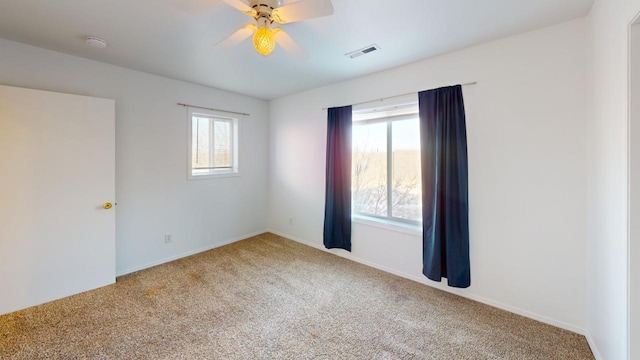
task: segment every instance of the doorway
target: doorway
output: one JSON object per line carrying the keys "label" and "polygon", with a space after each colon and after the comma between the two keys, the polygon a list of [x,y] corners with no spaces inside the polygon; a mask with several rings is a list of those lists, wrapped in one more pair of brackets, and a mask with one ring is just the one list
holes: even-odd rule
{"label": "doorway", "polygon": [[629,198],[628,261],[628,351],[629,359],[640,359],[640,14],[629,26],[629,108],[628,131],[628,159],[629,163],[628,184]]}

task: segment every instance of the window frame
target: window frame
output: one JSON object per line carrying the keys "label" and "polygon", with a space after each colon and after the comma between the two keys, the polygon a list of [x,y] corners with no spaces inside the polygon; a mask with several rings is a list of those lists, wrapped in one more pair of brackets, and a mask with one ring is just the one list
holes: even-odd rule
{"label": "window frame", "polygon": [[[390,115],[382,115],[375,117],[369,117],[368,115],[379,112],[384,113],[384,109],[370,109],[358,111],[354,110],[353,115],[352,127],[386,123],[386,158],[387,172],[386,176],[387,206],[386,215],[379,215],[356,211],[352,204],[352,218],[366,222],[376,222],[393,226],[398,226],[413,232],[422,226],[422,221],[411,220],[392,216],[393,198],[393,121],[399,121],[417,119],[419,124],[419,117],[418,104],[412,102],[401,106],[393,106],[394,110],[400,109],[400,114],[393,114],[393,110]],[[410,112],[403,112],[402,109],[410,109]],[[352,191],[352,203],[354,197]],[[359,117],[363,117],[363,119],[356,119]]]}
{"label": "window frame", "polygon": [[[239,159],[238,143],[239,125],[239,119],[220,112],[204,109],[199,109],[189,108],[187,119],[188,126],[187,137],[187,176],[188,180],[201,180],[224,177],[240,176],[238,165]],[[211,169],[210,173],[199,175],[194,175],[193,158],[193,121],[194,117],[206,118],[210,119],[210,124],[209,149],[211,154],[215,151],[214,138],[214,124],[216,120],[228,122],[231,124],[231,135],[230,139],[231,143],[231,167],[217,168]],[[211,167],[215,167],[212,161],[214,157],[210,156]]]}

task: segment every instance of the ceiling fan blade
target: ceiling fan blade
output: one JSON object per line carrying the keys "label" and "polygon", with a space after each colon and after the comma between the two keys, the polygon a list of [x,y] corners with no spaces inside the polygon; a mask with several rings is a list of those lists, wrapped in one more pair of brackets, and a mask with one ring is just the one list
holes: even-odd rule
{"label": "ceiling fan blade", "polygon": [[303,61],[308,59],[309,57],[307,53],[283,30],[279,28],[276,28],[273,30],[276,42],[280,46],[291,55],[298,60]]}
{"label": "ceiling fan blade", "polygon": [[230,48],[237,45],[252,35],[256,28],[255,24],[249,24],[242,27],[226,38],[214,45],[215,47],[226,48]]}
{"label": "ceiling fan blade", "polygon": [[229,5],[246,14],[250,16],[254,17],[257,15],[256,10],[251,7],[246,3],[242,0],[222,0],[225,2]]}
{"label": "ceiling fan blade", "polygon": [[277,8],[273,10],[272,15],[273,19],[280,24],[284,24],[324,16],[332,15],[334,11],[331,0],[302,0],[297,2],[285,5]]}

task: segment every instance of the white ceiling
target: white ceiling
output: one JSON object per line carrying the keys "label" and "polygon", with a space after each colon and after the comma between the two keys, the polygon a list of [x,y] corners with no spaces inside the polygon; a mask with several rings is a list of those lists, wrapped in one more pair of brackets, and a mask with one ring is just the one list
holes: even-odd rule
{"label": "white ceiling", "polygon": [[[253,20],[220,0],[0,0],[0,37],[171,78],[178,79],[265,99],[271,99],[375,72],[477,44],[582,17],[588,14],[594,0],[333,0],[335,15],[282,26],[286,31],[310,55],[307,61],[298,61],[278,47],[268,58],[254,52],[250,39],[231,49],[222,49],[212,46],[234,31]],[[344,55],[348,52],[376,43],[382,50],[352,60]],[[104,50],[87,47],[82,39],[86,36],[96,36],[107,40],[110,46]]]}

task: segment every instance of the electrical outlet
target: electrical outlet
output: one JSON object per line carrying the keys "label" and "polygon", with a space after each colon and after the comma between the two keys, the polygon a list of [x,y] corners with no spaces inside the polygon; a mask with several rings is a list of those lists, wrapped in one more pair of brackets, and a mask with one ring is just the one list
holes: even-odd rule
{"label": "electrical outlet", "polygon": [[289,225],[292,226],[293,224],[293,218],[289,218]]}
{"label": "electrical outlet", "polygon": [[164,240],[165,244],[171,243],[172,241],[172,235],[170,234],[165,234],[164,236]]}

